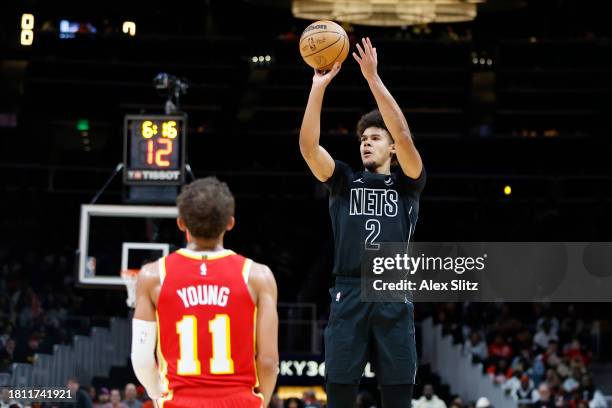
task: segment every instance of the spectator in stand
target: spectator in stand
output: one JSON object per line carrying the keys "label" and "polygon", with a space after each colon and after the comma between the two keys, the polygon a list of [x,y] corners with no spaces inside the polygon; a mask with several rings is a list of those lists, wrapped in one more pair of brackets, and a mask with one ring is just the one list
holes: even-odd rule
{"label": "spectator in stand", "polygon": [[124,392],[124,396],[125,398],[123,402],[128,408],[142,408],[142,402],[138,398],[136,386],[132,383],[128,383],[125,387]]}
{"label": "spectator in stand", "polygon": [[505,341],[501,333],[497,333],[494,338],[494,340],[489,347],[488,352],[490,357],[496,360],[502,358],[506,359],[512,357],[512,348]]}
{"label": "spectator in stand", "polygon": [[470,334],[469,339],[465,341],[464,348],[464,352],[467,354],[471,354],[477,362],[481,362],[487,359],[488,353],[486,342],[482,338],[479,332],[474,329]]}
{"label": "spectator in stand", "polygon": [[583,401],[588,401],[589,408],[606,408],[607,404],[605,399],[601,391],[597,390],[594,385],[592,377],[590,374],[583,374],[581,381],[581,385],[579,389],[580,394]]}
{"label": "spectator in stand", "polygon": [[513,333],[519,331],[522,325],[521,321],[512,315],[511,312],[510,305],[506,303],[503,303],[496,306],[500,309],[499,310],[496,316],[496,320],[493,325],[494,331],[500,333],[504,336],[509,336]]}
{"label": "spectator in stand", "polygon": [[463,408],[464,406],[464,405],[463,401],[460,396],[456,396],[452,399],[451,404],[452,405],[454,405],[458,407],[459,408]]}
{"label": "spectator in stand", "polygon": [[121,400],[121,394],[119,389],[112,389],[110,395],[110,402],[104,405],[104,408],[128,408]]}
{"label": "spectator in stand", "polygon": [[8,339],[5,344],[4,349],[0,350],[0,372],[9,371],[11,366],[15,359],[15,352],[16,344],[14,339]]}
{"label": "spectator in stand", "polygon": [[70,389],[71,393],[75,395],[76,401],[74,405],[70,404],[70,406],[73,406],[77,408],[93,408],[92,402],[88,394],[85,390],[81,388],[78,378],[74,377],[70,377],[67,382],[67,387]]}
{"label": "spectator in stand", "polygon": [[11,323],[7,321],[4,325],[3,332],[3,333],[0,337],[0,343],[2,343],[2,346],[5,346],[7,341],[12,338],[13,338],[13,327]]}
{"label": "spectator in stand", "polygon": [[582,332],[585,327],[585,322],[580,318],[579,318],[574,304],[570,304],[566,313],[566,317],[562,321],[560,327],[559,335],[566,338],[571,337],[576,334]]}
{"label": "spectator in stand", "polygon": [[552,368],[549,368],[546,373],[546,377],[545,381],[551,391],[551,392],[555,393],[561,390],[561,380],[558,374],[557,375],[557,371]]}
{"label": "spectator in stand", "polygon": [[356,401],[356,408],[376,408],[376,403],[373,397],[369,392],[365,391],[361,391],[358,395]]}
{"label": "spectator in stand", "polygon": [[480,397],[477,401],[475,405],[475,408],[492,408],[490,401],[485,397]]}
{"label": "spectator in stand", "polygon": [[534,392],[534,408],[555,408],[555,405],[551,391],[549,387],[546,383],[542,383],[538,388],[537,392]]}
{"label": "spectator in stand", "polygon": [[33,318],[35,313],[33,308],[40,303],[34,299],[36,296],[33,292],[32,287],[24,287],[15,293],[13,301],[15,305],[15,309],[17,313],[17,320],[18,326],[23,327],[32,327]]}
{"label": "spectator in stand", "polygon": [[96,408],[102,408],[106,406],[106,404],[110,402],[110,393],[108,389],[109,388],[103,387],[99,389],[101,390],[98,394],[98,403],[93,407]]}
{"label": "spectator in stand", "polygon": [[458,312],[457,307],[455,303],[450,302],[448,303],[438,304],[437,321],[442,327],[443,334],[451,334],[454,336],[460,336],[462,327],[458,320]]}
{"label": "spectator in stand", "polygon": [[555,340],[550,340],[546,349],[541,356],[543,362],[549,367],[557,367],[562,361],[558,351],[558,342]]}
{"label": "spectator in stand", "polygon": [[21,407],[16,400],[12,400],[10,399],[9,388],[3,388],[1,389],[0,400],[0,408],[9,408],[14,406],[18,406]]}
{"label": "spectator in stand", "polygon": [[304,408],[304,404],[302,400],[301,400],[297,398],[293,397],[286,400],[285,401],[283,407],[286,408]]}
{"label": "spectator in stand", "polygon": [[542,317],[539,318],[536,323],[536,331],[542,330],[547,325],[550,331],[556,335],[559,333],[559,322],[556,317],[552,316],[549,309],[544,309]]}
{"label": "spectator in stand", "polygon": [[520,378],[522,375],[522,371],[514,371],[513,369],[513,375],[501,384],[501,387],[504,392],[508,395],[512,396],[517,389],[519,388],[521,383]]}
{"label": "spectator in stand", "polygon": [[514,337],[513,347],[515,350],[520,349],[532,349],[533,347],[532,335],[530,329],[523,327]]}
{"label": "spectator in stand", "polygon": [[552,330],[550,320],[546,320],[542,322],[541,327],[535,335],[534,338],[534,345],[542,350],[546,349],[551,341],[558,342],[558,337],[556,333]]}
{"label": "spectator in stand", "polygon": [[123,401],[124,404],[128,406],[128,408],[141,408],[143,403],[138,400],[138,392],[136,391],[136,387],[133,383],[128,383],[123,391],[125,398]]}
{"label": "spectator in stand", "polygon": [[281,399],[278,396],[278,394],[274,393],[272,396],[269,406],[269,408],[282,408],[283,404]]}
{"label": "spectator in stand", "polygon": [[588,366],[591,358],[591,353],[583,349],[579,339],[575,338],[563,349],[563,355],[569,360],[574,360],[579,359],[583,366]]}
{"label": "spectator in stand", "polygon": [[520,401],[529,401],[526,405],[530,405],[531,401],[533,401],[533,398],[535,390],[535,386],[533,382],[528,375],[524,374],[520,378],[520,386],[513,391],[515,392],[510,394],[515,400]]}
{"label": "spectator in stand", "polygon": [[510,365],[513,371],[527,372],[532,365],[532,360],[533,360],[530,349],[521,349],[520,354],[514,357]]}
{"label": "spectator in stand", "polygon": [[512,369],[508,365],[508,361],[504,358],[500,358],[496,365],[492,365],[487,369],[487,373],[491,376],[496,384],[503,384],[512,377],[513,373]]}
{"label": "spectator in stand", "polygon": [[96,388],[92,386],[91,386],[87,388],[87,391],[93,406],[94,407],[97,405],[98,401]]}
{"label": "spectator in stand", "polygon": [[566,378],[563,383],[562,387],[565,392],[569,394],[576,390],[580,387],[581,383],[580,382],[583,374],[583,370],[578,366],[574,366],[571,371],[571,375]]}
{"label": "spectator in stand", "polygon": [[315,392],[311,390],[306,390],[308,391],[304,391],[302,398],[304,403],[304,408],[321,408],[321,406],[317,401]]}
{"label": "spectator in stand", "polygon": [[21,349],[22,350],[17,350],[15,361],[19,362],[23,362],[31,364],[35,363],[34,362],[34,355],[38,352],[40,344],[39,337],[37,333],[33,333],[29,339],[26,347]]}
{"label": "spectator in stand", "polygon": [[438,397],[438,396],[434,394],[434,387],[430,384],[426,384],[423,389],[423,395],[415,403],[413,408],[446,408],[445,402]]}

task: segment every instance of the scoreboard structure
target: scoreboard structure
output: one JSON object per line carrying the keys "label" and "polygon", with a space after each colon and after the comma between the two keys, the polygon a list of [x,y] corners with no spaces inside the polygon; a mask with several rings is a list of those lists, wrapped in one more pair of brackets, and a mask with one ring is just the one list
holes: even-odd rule
{"label": "scoreboard structure", "polygon": [[178,186],[184,183],[185,177],[185,152],[187,121],[186,116],[158,115],[126,115],[124,122],[124,184],[131,186]]}

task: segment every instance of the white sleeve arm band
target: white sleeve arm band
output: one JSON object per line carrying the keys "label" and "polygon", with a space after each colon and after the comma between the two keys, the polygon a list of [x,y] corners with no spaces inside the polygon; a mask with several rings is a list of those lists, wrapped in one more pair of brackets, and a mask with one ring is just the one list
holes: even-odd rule
{"label": "white sleeve arm band", "polygon": [[133,319],[132,324],[132,335],[131,358],[134,371],[140,383],[143,385],[151,399],[156,400],[162,396],[162,392],[160,378],[154,354],[157,340],[157,323],[153,321],[146,321],[138,319]]}

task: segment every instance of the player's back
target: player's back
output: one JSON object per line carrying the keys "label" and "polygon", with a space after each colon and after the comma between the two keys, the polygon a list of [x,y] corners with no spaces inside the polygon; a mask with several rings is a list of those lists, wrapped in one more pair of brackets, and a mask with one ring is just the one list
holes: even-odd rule
{"label": "player's back", "polygon": [[168,391],[168,401],[179,395],[197,398],[223,398],[245,391],[251,395],[257,381],[255,362],[255,315],[256,307],[249,292],[247,284],[251,261],[229,250],[217,252],[197,252],[181,249],[160,260],[160,270],[161,288],[157,308],[157,317],[159,330],[158,357],[164,391]]}

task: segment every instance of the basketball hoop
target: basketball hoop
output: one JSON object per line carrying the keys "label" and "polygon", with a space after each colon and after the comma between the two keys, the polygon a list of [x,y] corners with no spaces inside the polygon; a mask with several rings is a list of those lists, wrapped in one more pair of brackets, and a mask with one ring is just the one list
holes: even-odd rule
{"label": "basketball hoop", "polygon": [[121,271],[120,275],[123,282],[126,287],[127,292],[127,296],[126,303],[128,307],[133,308],[135,307],[136,297],[136,286],[139,270],[137,269],[126,269]]}

